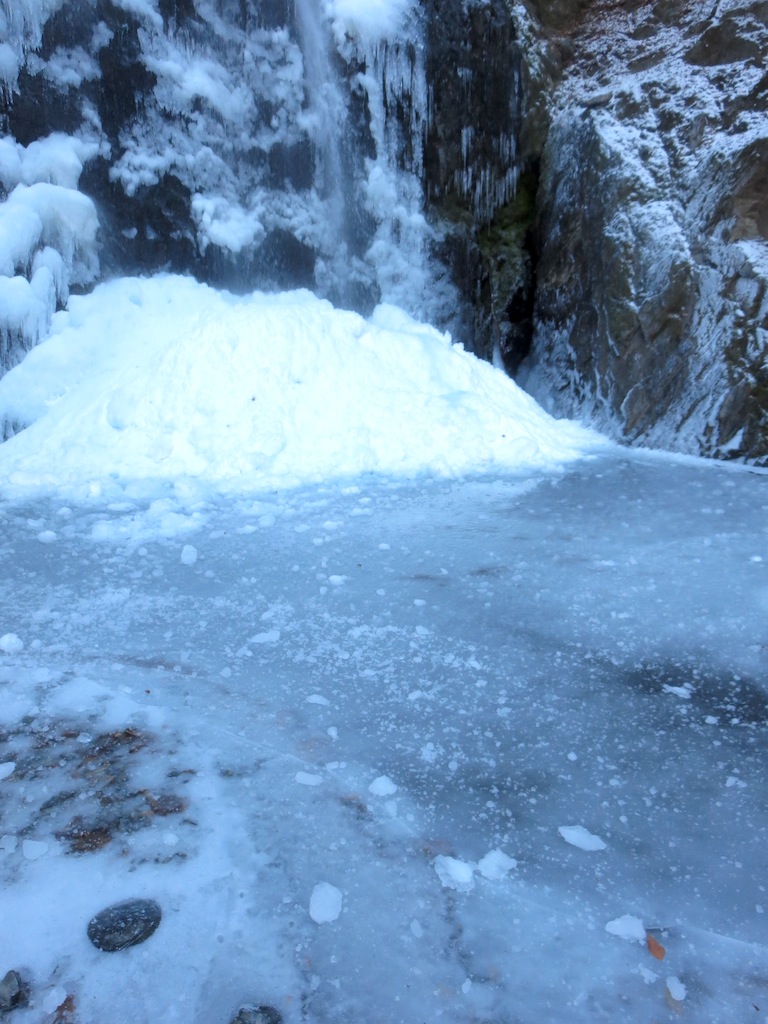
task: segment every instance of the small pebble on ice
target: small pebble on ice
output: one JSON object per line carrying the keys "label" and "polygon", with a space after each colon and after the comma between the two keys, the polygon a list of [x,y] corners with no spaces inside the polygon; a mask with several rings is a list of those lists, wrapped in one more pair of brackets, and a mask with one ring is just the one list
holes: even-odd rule
{"label": "small pebble on ice", "polygon": [[310,786],[316,786],[322,784],[322,776],[317,775],[304,772],[298,772],[295,776],[295,781],[303,785]]}
{"label": "small pebble on ice", "polygon": [[442,885],[460,892],[468,892],[474,888],[474,880],[473,876],[475,865],[447,856],[441,855],[435,858],[434,867]]}
{"label": "small pebble on ice", "polygon": [[321,882],[315,886],[310,899],[309,913],[312,920],[319,924],[330,923],[337,920],[341,912],[343,898],[340,890],[327,882]]}
{"label": "small pebble on ice", "polygon": [[678,977],[674,976],[667,977],[667,988],[671,997],[677,1001],[682,1001],[686,998],[687,992],[686,986],[682,983]]}
{"label": "small pebble on ice", "polygon": [[0,637],[0,650],[10,654],[17,654],[23,650],[24,644],[22,640],[14,633],[7,633]]}
{"label": "small pebble on ice", "polygon": [[491,851],[487,854],[479,861],[477,866],[479,871],[482,876],[489,880],[499,880],[506,876],[506,874],[517,866],[517,861],[507,855],[502,851],[497,849]]}
{"label": "small pebble on ice", "polygon": [[628,941],[634,941],[645,942],[646,938],[646,930],[641,919],[630,915],[623,915],[622,917],[612,920],[605,925],[605,931]]}
{"label": "small pebble on ice", "polygon": [[317,705],[324,706],[329,706],[330,701],[323,696],[319,694],[312,694],[306,698],[306,702]]}
{"label": "small pebble on ice", "polygon": [[32,861],[36,860],[43,856],[49,849],[48,843],[42,841],[38,841],[25,839],[22,844],[22,852],[25,859]]}
{"label": "small pebble on ice", "polygon": [[41,531],[37,536],[38,541],[44,544],[52,544],[56,542],[57,536],[55,532],[50,530]]}
{"label": "small pebble on ice", "polygon": [[0,764],[0,780],[8,778],[13,772],[15,769],[17,763],[11,761]]}
{"label": "small pebble on ice", "polygon": [[191,566],[195,564],[198,558],[198,551],[193,545],[184,545],[181,553],[180,560],[182,564]]}
{"label": "small pebble on ice", "polygon": [[570,752],[567,756],[568,760],[574,762],[578,759],[578,755],[574,752]]}
{"label": "small pebble on ice", "polygon": [[598,851],[606,849],[606,844],[602,839],[590,832],[582,826],[577,825],[575,826],[562,826],[558,828],[558,832],[567,843],[585,851]]}
{"label": "small pebble on ice", "polygon": [[327,728],[327,735],[334,741],[338,739],[338,727],[332,726]]}
{"label": "small pebble on ice", "polygon": [[376,796],[390,796],[397,792],[398,787],[387,775],[383,775],[376,778],[369,786],[369,792]]}
{"label": "small pebble on ice", "polygon": [[423,928],[418,920],[414,919],[410,925],[410,930],[414,937],[419,938],[423,937]]}
{"label": "small pebble on ice", "polygon": [[472,983],[471,979],[467,978],[463,983],[461,987],[462,991],[465,995],[469,993],[472,987]]}

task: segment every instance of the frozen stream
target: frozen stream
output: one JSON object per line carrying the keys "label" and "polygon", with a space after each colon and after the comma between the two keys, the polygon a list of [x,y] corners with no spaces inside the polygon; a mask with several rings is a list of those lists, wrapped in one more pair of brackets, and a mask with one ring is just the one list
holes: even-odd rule
{"label": "frozen stream", "polygon": [[[4,890],[0,970],[19,969],[31,982],[31,1008],[13,1011],[13,1024],[72,1019],[84,1024],[227,1024],[242,1003],[271,1004],[292,1024],[416,1024],[433,1021],[544,1024],[607,1021],[768,1022],[768,782],[766,775],[768,628],[768,475],[621,453],[575,464],[566,474],[490,480],[304,489],[212,506],[187,517],[165,506],[63,509],[51,501],[0,506],[2,575],[0,678],[0,868]],[[112,955],[95,950],[85,935],[89,917],[112,901],[150,896],[163,906],[163,922],[148,942]],[[344,897],[337,919],[319,923],[309,900],[320,882]],[[637,919],[667,951],[659,961],[627,922],[605,931],[625,914]]]}

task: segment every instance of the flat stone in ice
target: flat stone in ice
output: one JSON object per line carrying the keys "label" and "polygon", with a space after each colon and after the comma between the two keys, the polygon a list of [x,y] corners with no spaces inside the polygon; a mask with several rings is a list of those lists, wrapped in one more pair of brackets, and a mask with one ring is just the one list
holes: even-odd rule
{"label": "flat stone in ice", "polygon": [[283,1018],[281,1012],[270,1006],[244,1006],[238,1012],[231,1022],[231,1024],[283,1024]]}
{"label": "flat stone in ice", "polygon": [[140,943],[149,938],[160,924],[162,913],[159,904],[152,900],[142,899],[130,899],[113,905],[100,912],[89,922],[87,933],[92,943],[101,950],[109,952],[121,950]]}

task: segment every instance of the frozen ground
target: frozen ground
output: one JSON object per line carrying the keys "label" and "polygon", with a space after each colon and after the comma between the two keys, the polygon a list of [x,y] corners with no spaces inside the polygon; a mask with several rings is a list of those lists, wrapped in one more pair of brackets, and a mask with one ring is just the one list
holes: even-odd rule
{"label": "frozen ground", "polygon": [[[365,320],[302,293],[232,297],[178,277],[111,281],[54,316],[51,335],[0,381],[0,414],[17,434],[0,447],[0,877],[3,887],[0,976],[14,969],[30,986],[30,1008],[13,1010],[16,1024],[228,1024],[243,1003],[276,1006],[287,1024],[560,1024],[663,1021],[684,1013],[699,1024],[768,1019],[765,741],[768,474],[621,452],[576,424],[551,419],[509,379],[392,306]],[[101,908],[134,897],[156,900],[164,916],[151,939],[109,954],[91,945],[85,928]]]}
{"label": "frozen ground", "polygon": [[[0,973],[16,968],[32,980],[32,1008],[13,1011],[16,1024],[37,1024],[67,998],[80,1024],[227,1023],[242,1002],[271,1003],[290,1022],[559,1024],[688,1020],[703,1024],[768,1020],[766,707],[767,475],[616,452],[552,470],[464,481],[318,485],[249,498],[219,498],[194,515],[174,511],[163,534],[163,505],[137,517],[140,502],[63,507],[61,500],[6,501],[1,507],[0,875],[4,891]],[[154,897],[165,915],[151,940],[118,954],[99,953],[85,937],[89,917],[109,903],[132,896]],[[646,929],[667,951],[662,962],[645,945]]]}

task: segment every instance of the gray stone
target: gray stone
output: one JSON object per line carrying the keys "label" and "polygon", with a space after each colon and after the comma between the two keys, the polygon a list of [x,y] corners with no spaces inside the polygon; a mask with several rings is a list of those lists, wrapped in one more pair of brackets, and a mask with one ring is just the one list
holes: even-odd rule
{"label": "gray stone", "polygon": [[151,936],[160,924],[162,913],[160,906],[154,900],[138,899],[130,899],[111,906],[98,913],[89,923],[87,931],[89,939],[100,950],[108,952],[118,951],[143,942]]}
{"label": "gray stone", "polygon": [[9,970],[0,982],[0,1012],[8,1012],[22,1005],[26,1002],[27,992],[27,988],[18,972],[14,970]]}
{"label": "gray stone", "polygon": [[281,1012],[270,1006],[263,1005],[261,1006],[245,1006],[241,1008],[232,1020],[230,1024],[283,1024],[283,1018]]}

